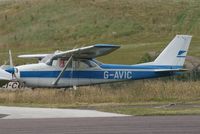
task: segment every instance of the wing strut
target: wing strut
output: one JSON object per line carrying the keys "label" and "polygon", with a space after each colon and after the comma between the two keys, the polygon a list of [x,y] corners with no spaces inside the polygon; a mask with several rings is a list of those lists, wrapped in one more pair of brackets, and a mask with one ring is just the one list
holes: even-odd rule
{"label": "wing strut", "polygon": [[54,85],[58,85],[57,84],[65,71],[69,64],[72,60],[73,56],[71,56],[68,61],[65,65],[63,69],[60,73],[56,79],[52,84]]}

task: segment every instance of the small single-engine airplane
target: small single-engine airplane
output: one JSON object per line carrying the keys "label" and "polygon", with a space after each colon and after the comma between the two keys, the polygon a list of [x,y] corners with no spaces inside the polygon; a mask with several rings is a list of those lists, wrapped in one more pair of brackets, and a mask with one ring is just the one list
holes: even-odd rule
{"label": "small single-engine airplane", "polygon": [[[51,87],[56,88],[69,87],[73,87],[85,85],[90,85],[104,83],[115,82],[129,80],[134,80],[152,78],[168,76],[176,75],[182,72],[187,70],[183,68],[185,59],[188,49],[192,37],[188,35],[177,35],[162,52],[153,62],[131,65],[109,64],[104,64],[96,60],[94,58],[108,54],[121,47],[117,45],[103,44],[96,44],[96,45],[79,48],[66,51],[57,51],[52,54],[37,54],[21,55],[17,57],[24,58],[35,58],[39,59],[39,63],[33,64],[22,65],[10,68],[6,70],[20,82],[25,84],[25,86],[34,88],[43,87]],[[10,75],[7,76],[10,78]],[[2,72],[5,73],[5,71]]]}

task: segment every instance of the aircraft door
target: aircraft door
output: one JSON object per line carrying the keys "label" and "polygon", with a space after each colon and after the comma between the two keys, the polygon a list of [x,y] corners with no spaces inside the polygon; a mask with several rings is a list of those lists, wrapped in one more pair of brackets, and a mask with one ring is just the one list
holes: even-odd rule
{"label": "aircraft door", "polygon": [[79,60],[75,60],[75,74],[74,74],[77,79],[77,84],[79,85],[83,85],[90,84],[91,82],[91,75],[90,70],[91,66],[89,60],[83,59],[77,59]]}

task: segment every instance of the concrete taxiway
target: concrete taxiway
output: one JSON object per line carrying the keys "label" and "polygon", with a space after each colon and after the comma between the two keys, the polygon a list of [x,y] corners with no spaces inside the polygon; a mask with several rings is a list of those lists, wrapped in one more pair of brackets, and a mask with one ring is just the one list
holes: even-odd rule
{"label": "concrete taxiway", "polygon": [[93,110],[86,110],[70,109],[66,109],[48,108],[39,108],[21,107],[14,107],[0,106],[0,118],[3,119],[29,119],[38,118],[36,119],[43,118],[72,118],[89,117],[115,117],[128,116],[126,115],[118,114],[105,112],[101,112]]}

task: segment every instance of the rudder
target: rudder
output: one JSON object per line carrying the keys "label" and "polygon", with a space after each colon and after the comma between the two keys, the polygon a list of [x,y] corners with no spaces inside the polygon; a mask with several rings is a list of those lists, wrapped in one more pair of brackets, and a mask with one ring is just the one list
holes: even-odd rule
{"label": "rudder", "polygon": [[161,53],[155,60],[153,63],[155,65],[164,65],[179,66],[183,66],[188,50],[191,40],[192,36],[188,35],[176,35],[175,37]]}

